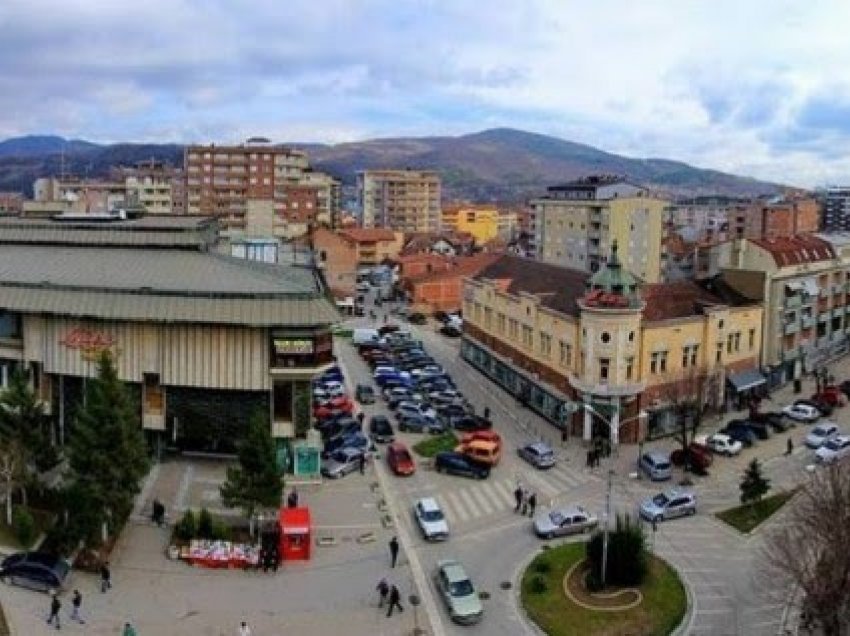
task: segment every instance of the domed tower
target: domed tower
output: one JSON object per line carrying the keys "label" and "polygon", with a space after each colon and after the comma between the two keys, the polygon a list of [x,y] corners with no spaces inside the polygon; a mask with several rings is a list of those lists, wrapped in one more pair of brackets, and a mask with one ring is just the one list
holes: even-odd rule
{"label": "domed tower", "polygon": [[619,443],[621,425],[626,424],[626,417],[632,420],[630,438],[637,438],[636,431],[637,397],[644,387],[640,380],[640,360],[641,320],[644,303],[640,298],[638,281],[619,262],[616,240],[612,245],[610,257],[606,265],[588,280],[586,293],[578,302],[580,309],[580,347],[581,355],[578,374],[570,377],[571,385],[580,393],[585,404],[584,439],[589,440],[595,435],[609,435],[612,445]]}

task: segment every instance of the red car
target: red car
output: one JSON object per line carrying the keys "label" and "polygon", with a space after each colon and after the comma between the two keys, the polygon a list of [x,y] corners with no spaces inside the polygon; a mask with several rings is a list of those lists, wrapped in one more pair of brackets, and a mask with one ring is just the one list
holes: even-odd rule
{"label": "red car", "polygon": [[687,453],[684,453],[681,448],[674,450],[671,454],[671,462],[675,465],[680,466],[689,463],[692,468],[698,473],[702,471],[706,471],[713,461],[713,456],[709,448],[693,441],[688,448]]}
{"label": "red car", "polygon": [[393,473],[400,476],[407,476],[412,475],[415,471],[415,464],[412,456],[406,446],[400,442],[392,442],[387,448],[386,455],[388,464]]}
{"label": "red car", "polygon": [[814,394],[812,397],[812,401],[822,401],[833,407],[843,406],[845,402],[840,388],[836,386],[827,386],[819,393]]}
{"label": "red car", "polygon": [[335,415],[344,413],[349,414],[353,413],[354,405],[350,398],[346,396],[340,396],[330,400],[325,404],[314,408],[314,417],[317,419],[324,419]]}

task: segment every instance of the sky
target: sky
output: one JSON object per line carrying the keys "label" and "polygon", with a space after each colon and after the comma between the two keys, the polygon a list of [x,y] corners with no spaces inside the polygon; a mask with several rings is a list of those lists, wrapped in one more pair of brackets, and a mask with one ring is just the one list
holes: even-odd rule
{"label": "sky", "polygon": [[510,127],[552,135],[634,157],[660,157],[806,187],[850,183],[850,5],[847,0],[584,0],[251,0],[149,0],[130,2],[91,0],[1,0],[0,5],[0,138],[29,134],[54,134],[97,141],[234,142],[259,134],[280,142],[307,141],[335,143],[376,137],[458,135],[495,127]]}

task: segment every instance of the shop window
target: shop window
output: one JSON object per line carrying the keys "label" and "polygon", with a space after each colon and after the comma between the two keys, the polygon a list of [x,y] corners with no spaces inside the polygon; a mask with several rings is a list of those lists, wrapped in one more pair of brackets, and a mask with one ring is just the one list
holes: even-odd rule
{"label": "shop window", "polygon": [[275,381],[273,385],[273,413],[274,421],[279,422],[291,422],[293,416],[292,412],[293,408],[293,382],[279,382]]}
{"label": "shop window", "polygon": [[22,335],[22,323],[20,314],[12,312],[0,311],[0,338],[20,339]]}

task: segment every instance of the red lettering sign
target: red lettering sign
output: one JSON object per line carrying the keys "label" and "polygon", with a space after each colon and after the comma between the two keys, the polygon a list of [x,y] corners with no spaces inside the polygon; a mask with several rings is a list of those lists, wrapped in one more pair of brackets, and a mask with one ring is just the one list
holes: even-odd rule
{"label": "red lettering sign", "polygon": [[69,348],[85,350],[101,350],[109,348],[114,345],[114,338],[110,335],[81,328],[77,328],[67,333],[60,343]]}

